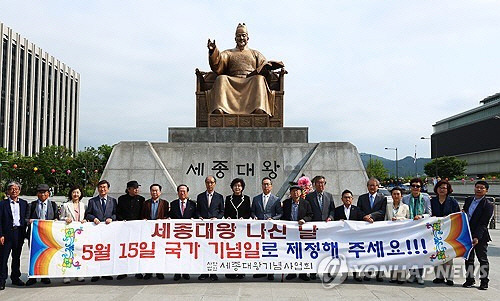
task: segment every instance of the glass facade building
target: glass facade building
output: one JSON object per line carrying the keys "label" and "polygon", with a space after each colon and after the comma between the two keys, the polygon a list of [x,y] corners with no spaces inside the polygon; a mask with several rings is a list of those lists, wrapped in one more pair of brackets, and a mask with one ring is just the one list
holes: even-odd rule
{"label": "glass facade building", "polygon": [[47,53],[0,22],[0,32],[2,37],[0,51],[0,89],[1,93],[0,114],[0,146],[10,151],[17,151],[24,155],[31,155],[40,151],[43,147],[53,145],[62,145],[74,151],[78,149],[78,131],[80,75],[65,64]]}

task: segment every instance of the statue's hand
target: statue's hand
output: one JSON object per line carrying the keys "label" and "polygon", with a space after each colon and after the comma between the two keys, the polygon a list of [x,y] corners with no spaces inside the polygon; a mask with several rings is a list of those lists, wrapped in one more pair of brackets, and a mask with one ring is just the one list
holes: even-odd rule
{"label": "statue's hand", "polygon": [[207,46],[210,51],[212,51],[216,48],[215,39],[213,42],[209,39],[208,38]]}

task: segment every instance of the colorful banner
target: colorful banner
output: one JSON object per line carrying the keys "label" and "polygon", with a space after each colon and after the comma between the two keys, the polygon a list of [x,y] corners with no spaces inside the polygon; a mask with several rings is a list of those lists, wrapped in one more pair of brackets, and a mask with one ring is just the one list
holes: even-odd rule
{"label": "colorful banner", "polygon": [[144,273],[221,273],[301,273],[330,271],[333,263],[336,272],[361,271],[367,266],[377,269],[403,269],[441,264],[456,257],[467,257],[472,247],[472,241],[467,218],[464,213],[457,213],[444,218],[431,217],[417,221],[392,221],[371,223],[351,221],[325,222],[309,222],[299,227],[298,222],[243,220],[166,220],[113,222],[109,224],[71,223],[37,220],[32,224],[29,275],[40,277],[76,277]]}

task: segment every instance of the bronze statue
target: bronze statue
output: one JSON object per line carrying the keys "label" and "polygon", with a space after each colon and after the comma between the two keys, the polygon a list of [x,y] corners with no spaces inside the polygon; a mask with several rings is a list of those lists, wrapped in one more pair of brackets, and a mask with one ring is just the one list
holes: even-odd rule
{"label": "bronze statue", "polygon": [[207,100],[208,112],[224,114],[267,114],[273,117],[273,113],[275,93],[269,87],[265,77],[269,71],[283,67],[283,63],[279,62],[268,62],[266,59],[259,51],[248,48],[248,42],[249,38],[247,29],[244,23],[240,23],[237,27],[235,35],[236,47],[220,52],[216,46],[215,41],[208,40],[207,46],[209,50],[209,63],[212,70],[218,75],[212,88],[207,92]]}

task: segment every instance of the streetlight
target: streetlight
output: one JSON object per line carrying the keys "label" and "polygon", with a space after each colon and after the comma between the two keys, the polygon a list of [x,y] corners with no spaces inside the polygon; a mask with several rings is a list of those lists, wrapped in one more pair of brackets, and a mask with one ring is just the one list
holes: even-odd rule
{"label": "streetlight", "polygon": [[385,150],[395,150],[396,160],[396,186],[398,183],[398,178],[399,180],[398,175],[398,151],[397,147],[395,148],[385,147]]}
{"label": "streetlight", "polygon": [[[437,146],[437,140],[435,140],[435,148],[434,155],[436,160],[435,169],[435,176],[437,180],[438,174],[438,169]],[[431,152],[432,150],[432,141],[430,137],[423,137],[423,136],[419,139],[424,140],[429,140],[431,145]],[[431,155],[432,157],[432,154]]]}

